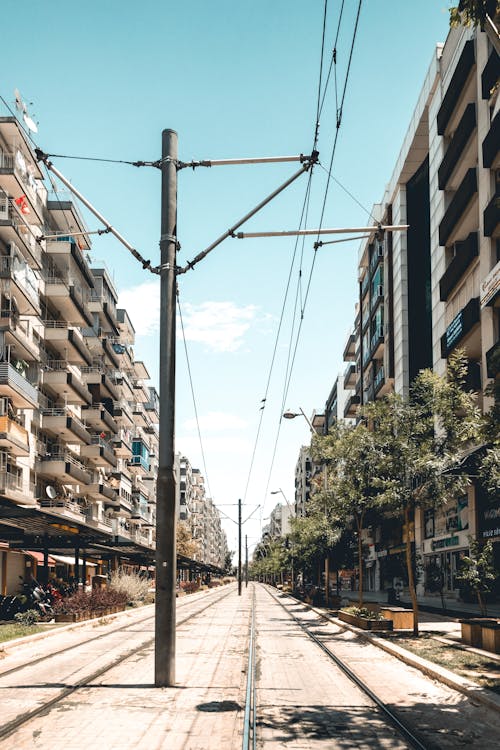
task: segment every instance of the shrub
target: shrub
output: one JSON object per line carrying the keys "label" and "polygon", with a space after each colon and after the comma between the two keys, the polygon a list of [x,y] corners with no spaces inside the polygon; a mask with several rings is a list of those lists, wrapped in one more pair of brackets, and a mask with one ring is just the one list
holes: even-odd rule
{"label": "shrub", "polygon": [[349,614],[367,619],[374,620],[379,620],[384,619],[382,615],[369,609],[365,607],[350,606],[341,609]]}
{"label": "shrub", "polygon": [[19,612],[14,615],[14,619],[21,625],[26,626],[31,626],[35,624],[40,621],[41,617],[40,613],[34,609],[30,609],[24,612]]}
{"label": "shrub", "polygon": [[199,590],[200,587],[197,581],[181,581],[180,584],[180,588],[186,593],[193,593]]}
{"label": "shrub", "polygon": [[139,574],[126,572],[121,569],[111,574],[111,580],[109,590],[120,592],[126,596],[126,603],[142,601],[147,597],[150,587],[150,581],[140,576]]}

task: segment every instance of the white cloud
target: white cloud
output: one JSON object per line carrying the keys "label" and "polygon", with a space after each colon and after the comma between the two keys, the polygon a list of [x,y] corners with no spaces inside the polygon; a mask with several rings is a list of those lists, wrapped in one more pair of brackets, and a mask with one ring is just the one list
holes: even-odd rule
{"label": "white cloud", "polygon": [[[204,344],[210,349],[217,352],[234,352],[242,346],[244,335],[257,317],[257,307],[250,305],[241,307],[230,301],[208,301],[197,305],[183,302],[182,313],[186,340]],[[160,305],[160,285],[156,282],[146,282],[134,287],[123,290],[119,296],[119,305],[126,309],[133,324],[137,335],[148,336],[156,334],[159,329]],[[183,336],[178,324],[178,339]]]}
{"label": "white cloud", "polygon": [[[218,412],[210,412],[199,418],[199,424],[201,432],[219,432],[231,430],[240,430],[247,427],[247,422],[236,415],[228,413]],[[183,426],[186,431],[192,431],[197,429],[196,419],[189,419],[184,422]]]}
{"label": "white cloud", "polygon": [[160,286],[159,282],[152,281],[150,282],[145,282],[135,287],[121,291],[119,295],[119,306],[125,308],[131,320],[137,335],[149,336],[157,333],[159,329],[160,307]]}
{"label": "white cloud", "polygon": [[220,352],[232,352],[238,350],[243,342],[243,337],[256,316],[257,308],[251,304],[240,308],[232,302],[220,302],[208,301],[198,305],[193,305],[185,302],[182,306],[185,336],[187,341],[192,341],[206,344],[210,349]]}

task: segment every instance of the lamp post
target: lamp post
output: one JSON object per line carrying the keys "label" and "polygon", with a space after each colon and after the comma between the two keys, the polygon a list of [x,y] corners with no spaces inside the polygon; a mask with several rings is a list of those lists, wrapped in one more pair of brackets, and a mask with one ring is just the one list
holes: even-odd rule
{"label": "lamp post", "polygon": [[[293,419],[298,416],[302,416],[306,421],[312,434],[319,434],[318,430],[314,426],[301,407],[299,407],[299,412],[293,412],[288,410],[282,414],[283,418],[288,419]],[[328,554],[325,557],[325,605],[329,606],[329,559]],[[326,464],[323,462],[323,474],[324,490],[327,490],[327,475]]]}

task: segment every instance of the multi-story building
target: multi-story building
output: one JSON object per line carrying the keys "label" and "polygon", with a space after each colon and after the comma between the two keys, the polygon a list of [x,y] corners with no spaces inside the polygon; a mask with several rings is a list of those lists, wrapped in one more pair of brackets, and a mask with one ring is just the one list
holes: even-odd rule
{"label": "multi-story building", "polygon": [[311,490],[311,482],[313,474],[313,464],[311,456],[311,450],[310,446],[302,446],[299,452],[299,456],[296,464],[295,473],[295,516],[304,516],[306,513],[306,506],[310,496]]}
{"label": "multi-story building", "polygon": [[67,558],[69,552],[74,562],[71,572],[77,579],[92,569],[122,562],[149,564],[153,561],[155,510],[155,457],[157,453],[157,399],[154,391],[144,387],[149,376],[144,364],[133,357],[134,330],[126,311],[117,309],[117,294],[110,275],[105,268],[90,268],[87,253],[90,248],[86,227],[74,203],[57,193],[52,199],[45,187],[42,175],[25,133],[14,116],[0,117],[0,421],[0,537],[3,541],[0,580],[2,594],[12,588],[24,560],[43,578],[48,572],[47,559]]}
{"label": "multi-story building", "polygon": [[[354,324],[343,353],[347,366],[343,383],[350,389],[343,415],[355,419],[359,405],[380,397],[393,390],[407,397],[411,382],[422,368],[429,367],[444,374],[448,357],[459,346],[465,349],[469,362],[468,387],[477,393],[478,403],[485,411],[492,405],[484,390],[500,373],[500,250],[499,153],[500,137],[499,57],[486,33],[472,28],[452,28],[444,45],[437,45],[391,178],[381,203],[373,206],[374,230],[359,250],[359,296]],[[369,586],[376,588],[391,585],[406,543],[414,544],[426,567],[437,565],[444,571],[445,590],[452,594],[457,588],[455,575],[469,544],[469,536],[493,540],[500,561],[500,534],[497,521],[500,507],[487,506],[480,489],[472,481],[467,493],[438,513],[417,511],[411,529],[387,521],[364,531]],[[338,413],[338,387],[335,383],[325,408],[325,430]],[[408,225],[408,230],[382,233],[379,225]],[[419,591],[425,591],[426,575],[419,582]]]}

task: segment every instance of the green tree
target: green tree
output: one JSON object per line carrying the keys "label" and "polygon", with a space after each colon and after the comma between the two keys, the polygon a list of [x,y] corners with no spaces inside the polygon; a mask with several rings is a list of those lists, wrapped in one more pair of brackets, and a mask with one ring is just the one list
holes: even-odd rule
{"label": "green tree", "polygon": [[410,531],[417,507],[441,507],[458,495],[464,492],[469,480],[463,469],[463,451],[479,441],[481,430],[481,416],[472,394],[464,390],[467,367],[467,360],[463,352],[457,351],[449,358],[447,376],[440,376],[430,370],[423,370],[415,380],[408,399],[395,394],[367,405],[362,411],[377,433],[377,442],[385,456],[378,477],[383,489],[381,498],[388,512],[402,519],[405,536],[405,554],[409,592],[413,609],[414,634],[418,636],[418,607],[414,566],[412,559]]}
{"label": "green tree", "polygon": [[453,6],[449,8],[450,18],[450,25],[453,27],[461,25],[479,27],[484,30],[487,14],[493,20],[500,11],[500,3],[496,0],[460,0],[457,6]]}
{"label": "green tree", "polygon": [[353,522],[356,531],[358,551],[359,571],[359,606],[363,606],[363,560],[362,537],[367,513],[375,509],[379,503],[380,483],[378,476],[380,472],[383,454],[377,444],[377,434],[368,428],[362,421],[355,427],[337,423],[326,437],[317,436],[314,441],[313,458],[327,462],[328,470],[328,486],[318,493],[318,499],[328,510],[330,516],[335,519],[337,525],[347,526]]}
{"label": "green tree", "polygon": [[465,584],[476,594],[481,613],[484,617],[487,613],[486,605],[483,595],[490,592],[498,574],[494,567],[493,558],[493,547],[491,541],[487,541],[483,546],[477,541],[469,537],[470,550],[470,554],[463,558],[461,567],[456,578]]}

